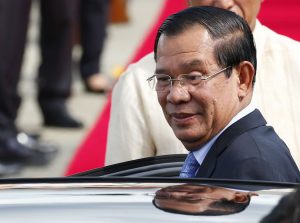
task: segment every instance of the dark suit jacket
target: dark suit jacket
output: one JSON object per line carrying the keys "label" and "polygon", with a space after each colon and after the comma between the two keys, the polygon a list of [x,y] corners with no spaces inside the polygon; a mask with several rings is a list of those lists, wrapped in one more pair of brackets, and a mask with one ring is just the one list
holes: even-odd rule
{"label": "dark suit jacket", "polygon": [[273,128],[269,126],[266,126],[266,122],[261,113],[257,109],[255,110],[232,125],[221,134],[208,153],[197,173],[197,177],[232,179],[259,180],[290,182],[300,182],[300,173],[290,153],[288,148],[275,132]]}

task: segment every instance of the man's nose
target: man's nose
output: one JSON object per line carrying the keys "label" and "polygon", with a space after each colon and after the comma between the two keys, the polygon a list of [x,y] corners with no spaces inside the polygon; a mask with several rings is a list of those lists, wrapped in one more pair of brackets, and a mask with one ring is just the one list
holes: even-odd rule
{"label": "man's nose", "polygon": [[214,5],[213,6],[228,10],[234,6],[234,0],[215,0],[214,3]]}
{"label": "man's nose", "polygon": [[186,87],[181,85],[180,81],[174,81],[167,96],[167,101],[173,104],[175,104],[184,103],[190,100],[190,94],[186,88]]}

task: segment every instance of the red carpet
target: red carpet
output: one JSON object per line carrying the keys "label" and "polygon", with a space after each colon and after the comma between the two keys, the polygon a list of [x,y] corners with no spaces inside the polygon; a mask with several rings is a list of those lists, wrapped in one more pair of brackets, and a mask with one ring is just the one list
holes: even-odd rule
{"label": "red carpet", "polygon": [[[109,94],[107,102],[104,106],[99,118],[92,129],[88,134],[86,138],[79,147],[65,174],[65,175],[69,175],[88,170],[104,166],[104,161],[106,149],[107,133],[109,119],[110,113],[111,100],[111,96]],[[133,56],[129,61],[128,64],[138,61],[141,58],[152,51],[155,39],[156,32],[159,26],[165,18],[169,15],[182,9],[186,7],[186,0],[177,0],[177,4],[174,4],[174,0],[166,0],[158,17],[154,24],[149,31]]]}
{"label": "red carpet", "polygon": [[[106,103],[99,118],[85,139],[79,147],[67,170],[65,175],[69,175],[88,170],[104,166],[104,161],[106,149],[107,133],[108,125],[110,114],[111,97],[109,95]],[[274,0],[270,1],[264,1],[259,17],[260,21],[267,26],[279,33],[283,34],[300,41],[300,14],[298,13],[300,10],[300,5],[298,0],[288,0],[284,1],[278,0]],[[186,0],[177,0],[175,5],[173,0],[166,0],[162,8],[161,12],[153,26],[132,58],[128,63],[129,64],[137,61],[145,55],[153,50],[153,45],[157,29],[164,19],[169,15],[184,8],[185,8]]]}

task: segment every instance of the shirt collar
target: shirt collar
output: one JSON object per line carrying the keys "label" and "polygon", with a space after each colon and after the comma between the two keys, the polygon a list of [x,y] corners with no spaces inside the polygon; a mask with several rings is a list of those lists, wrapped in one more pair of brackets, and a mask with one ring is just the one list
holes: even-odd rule
{"label": "shirt collar", "polygon": [[193,152],[195,157],[199,164],[200,166],[214,143],[223,132],[231,125],[250,113],[255,110],[255,107],[252,102],[249,105],[242,110],[235,116],[232,119],[227,125],[224,129],[223,129],[215,136],[204,145],[195,151]]}

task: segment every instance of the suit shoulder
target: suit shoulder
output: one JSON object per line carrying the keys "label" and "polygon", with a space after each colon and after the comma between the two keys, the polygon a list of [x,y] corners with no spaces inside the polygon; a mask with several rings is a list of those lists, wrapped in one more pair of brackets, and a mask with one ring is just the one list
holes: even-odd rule
{"label": "suit shoulder", "polygon": [[300,176],[299,171],[288,150],[285,144],[274,131],[272,127],[266,126],[262,126],[246,132],[237,137],[223,152],[218,159],[219,170],[224,169],[231,169],[233,176],[238,179],[268,180],[278,181],[299,182]]}
{"label": "suit shoulder", "polygon": [[249,130],[240,135],[230,144],[228,148],[229,152],[234,150],[234,151],[239,153],[240,155],[244,155],[248,158],[252,157],[269,158],[275,155],[289,154],[289,151],[286,145],[282,140],[275,132],[273,128],[269,126],[259,126],[261,127],[254,128]]}

